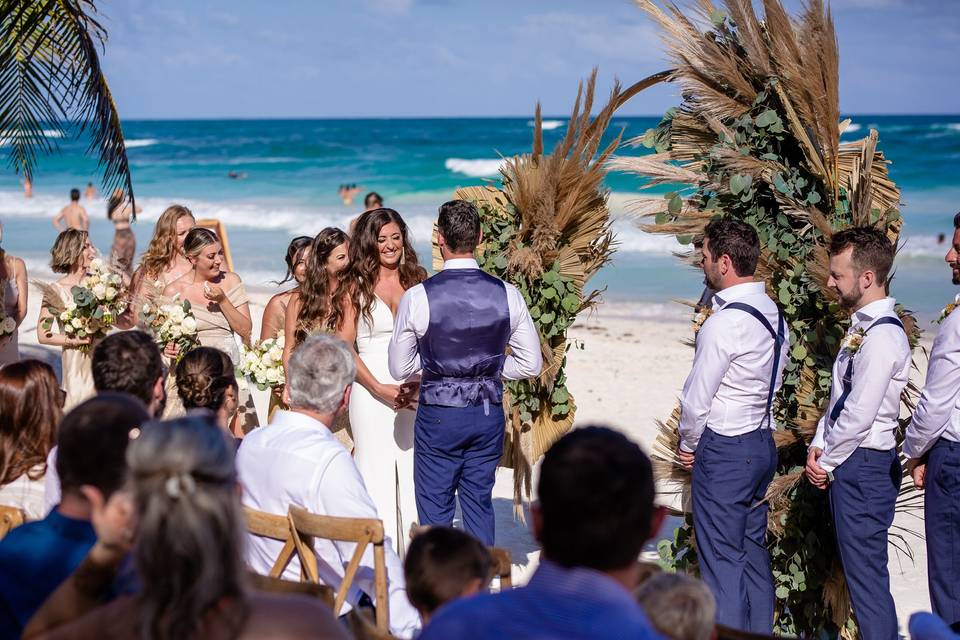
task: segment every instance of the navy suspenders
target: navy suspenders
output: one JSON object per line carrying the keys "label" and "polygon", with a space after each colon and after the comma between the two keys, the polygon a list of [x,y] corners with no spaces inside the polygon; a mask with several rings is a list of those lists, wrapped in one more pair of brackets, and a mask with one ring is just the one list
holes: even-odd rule
{"label": "navy suspenders", "polygon": [[722,309],[736,309],[748,313],[759,321],[770,334],[775,342],[773,364],[768,392],[765,416],[759,427],[763,427],[765,422],[769,424],[775,387],[776,378],[779,371],[779,363],[781,355],[782,346],[785,340],[785,327],[782,313],[778,311],[778,328],[776,332],[763,314],[753,306],[740,302],[732,302],[722,307]]}
{"label": "navy suspenders", "polygon": [[[844,407],[846,401],[852,389],[852,385],[854,357],[851,355],[842,378],[842,390],[841,394],[830,413],[830,422],[835,422],[840,415]],[[885,316],[878,319],[864,331],[865,335],[871,329],[876,326],[886,324],[894,325],[905,331],[903,324],[898,318]]]}

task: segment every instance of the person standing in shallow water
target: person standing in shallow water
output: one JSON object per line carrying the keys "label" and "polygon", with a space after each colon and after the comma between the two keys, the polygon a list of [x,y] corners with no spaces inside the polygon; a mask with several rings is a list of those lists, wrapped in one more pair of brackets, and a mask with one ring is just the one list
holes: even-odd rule
{"label": "person standing in shallow water", "polygon": [[79,188],[70,190],[70,198],[71,202],[58,213],[54,218],[52,222],[54,228],[60,231],[67,229],[76,229],[86,231],[89,229],[89,217],[85,209],[79,204],[80,196]]}
{"label": "person standing in shallow water", "polygon": [[115,232],[111,252],[111,262],[119,268],[126,276],[131,277],[133,270],[133,263],[136,247],[136,239],[130,224],[136,219],[136,214],[140,212],[140,208],[134,209],[122,190],[118,189],[112,193],[107,206],[107,217],[114,224]]}

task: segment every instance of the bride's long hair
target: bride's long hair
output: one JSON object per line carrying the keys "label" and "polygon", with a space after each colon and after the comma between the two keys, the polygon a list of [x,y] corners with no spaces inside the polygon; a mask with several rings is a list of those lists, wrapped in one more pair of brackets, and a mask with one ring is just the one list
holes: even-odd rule
{"label": "bride's long hair", "polygon": [[[295,337],[298,345],[311,333],[316,330],[330,329],[332,303],[331,278],[326,269],[326,263],[333,249],[349,241],[348,235],[338,228],[328,227],[319,232],[311,243],[304,281],[299,286],[299,299],[300,305],[297,318]],[[343,277],[342,272],[337,278]]]}
{"label": "bride's long hair", "polygon": [[352,305],[357,319],[362,317],[372,324],[372,308],[375,297],[374,290],[379,277],[381,263],[378,245],[378,236],[383,226],[392,222],[398,225],[402,238],[402,255],[398,269],[401,284],[405,290],[427,279],[427,272],[418,262],[417,256],[409,237],[408,227],[398,212],[389,208],[380,208],[363,213],[356,221],[353,236],[349,245],[349,266],[335,295],[331,323],[334,328],[341,328],[347,303]]}

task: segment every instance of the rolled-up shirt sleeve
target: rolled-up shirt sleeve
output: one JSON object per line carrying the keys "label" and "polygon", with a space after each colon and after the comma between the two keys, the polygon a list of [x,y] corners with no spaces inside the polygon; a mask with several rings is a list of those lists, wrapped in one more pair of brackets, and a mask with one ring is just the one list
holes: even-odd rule
{"label": "rolled-up shirt sleeve", "polygon": [[933,343],[924,386],[921,396],[906,431],[903,452],[908,458],[918,458],[924,455],[948,427],[960,395],[960,313],[956,318],[948,317]]}
{"label": "rolled-up shirt sleeve", "polygon": [[694,360],[690,373],[684,384],[680,399],[681,413],[679,427],[681,449],[688,452],[695,451],[706,425],[712,403],[729,368],[733,357],[728,341],[731,337],[730,332],[737,329],[726,324],[722,315],[710,316],[702,326],[697,336]]}
{"label": "rolled-up shirt sleeve", "polygon": [[521,293],[513,285],[506,284],[511,327],[511,334],[508,342],[511,352],[506,358],[503,366],[502,377],[508,380],[519,380],[536,376],[540,374],[543,364],[540,338]]}
{"label": "rolled-up shirt sleeve", "polygon": [[825,434],[822,456],[818,462],[824,471],[832,471],[846,460],[860,445],[869,434],[887,393],[890,382],[896,371],[898,353],[894,350],[887,348],[887,344],[880,338],[886,334],[879,332],[872,332],[863,342],[855,357],[856,372],[851,383],[851,388],[840,414],[834,424]]}
{"label": "rolled-up shirt sleeve", "polygon": [[404,380],[421,369],[418,341],[429,324],[429,307],[426,300],[426,294],[422,285],[417,285],[405,292],[398,305],[393,332],[388,348],[388,368],[392,377],[397,380]]}

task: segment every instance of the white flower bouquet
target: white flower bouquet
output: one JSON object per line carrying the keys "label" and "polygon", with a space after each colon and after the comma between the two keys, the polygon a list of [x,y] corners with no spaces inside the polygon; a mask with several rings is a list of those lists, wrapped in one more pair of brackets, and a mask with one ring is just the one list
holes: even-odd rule
{"label": "white flower bouquet", "polygon": [[152,330],[155,340],[162,348],[171,343],[175,344],[178,348],[177,362],[190,350],[197,345],[197,320],[192,312],[189,300],[180,300],[178,295],[169,303],[152,306],[146,303],[142,310],[142,322]]}
{"label": "white flower bouquet", "polygon": [[284,337],[282,331],[273,338],[268,338],[250,348],[242,345],[240,362],[238,369],[241,374],[246,377],[261,391],[285,384],[285,376],[282,358],[284,346]]}
{"label": "white flower bouquet", "polygon": [[17,329],[16,320],[11,316],[7,316],[3,314],[2,310],[0,310],[0,340],[15,333]]}
{"label": "white flower bouquet", "polygon": [[[72,337],[96,340],[104,337],[128,306],[128,291],[121,275],[108,268],[102,260],[98,258],[91,261],[88,273],[81,281],[79,285],[71,288],[72,299],[67,301],[62,308],[55,306],[59,299],[59,295],[44,295],[49,304],[48,310],[59,320],[64,334]],[[53,323],[53,317],[44,320],[43,328],[49,332]]]}

